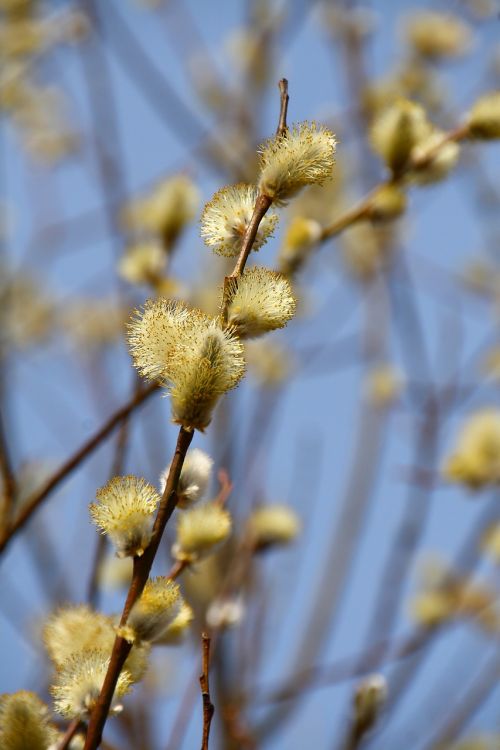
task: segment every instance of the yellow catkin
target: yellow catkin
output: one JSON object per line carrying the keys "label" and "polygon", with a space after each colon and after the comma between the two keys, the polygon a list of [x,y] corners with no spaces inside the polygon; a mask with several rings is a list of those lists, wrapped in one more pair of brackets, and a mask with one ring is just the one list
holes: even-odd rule
{"label": "yellow catkin", "polygon": [[467,120],[468,127],[470,136],[476,139],[483,140],[500,139],[500,91],[496,91],[484,95],[477,100],[470,111]]}
{"label": "yellow catkin", "polygon": [[213,410],[220,396],[237,385],[244,373],[243,345],[231,329],[221,329],[219,321],[193,308],[186,307],[183,303],[162,299],[148,301],[143,310],[138,311],[129,326],[129,345],[135,365],[144,376],[161,381],[170,392],[173,420],[186,428],[204,430],[210,422]]}
{"label": "yellow catkin", "polygon": [[330,130],[313,122],[304,122],[294,125],[285,135],[278,135],[264,143],[259,149],[261,170],[259,185],[260,191],[278,205],[285,203],[306,185],[323,183],[332,174],[336,144],[336,138]]}
{"label": "yellow catkin", "polygon": [[[201,234],[206,244],[218,254],[229,257],[238,255],[241,250],[243,238],[250,222],[259,192],[255,186],[242,184],[225,187],[218,191],[205,207],[201,219]],[[275,214],[269,211],[260,222],[253,248],[254,251],[259,249],[273,233],[279,217]]]}
{"label": "yellow catkin", "polygon": [[[56,668],[60,669],[69,658],[80,651],[87,651],[95,649],[111,653],[116,633],[112,618],[93,610],[86,604],[62,607],[49,616],[44,626],[43,633],[43,640],[50,659]],[[133,649],[126,662],[125,666],[130,675],[132,682],[138,682],[144,675],[148,665],[149,648],[140,646]]]}
{"label": "yellow catkin", "polygon": [[49,708],[34,693],[23,690],[12,694],[5,694],[0,697],[0,747],[4,750],[47,750],[57,739],[57,730],[50,722]]}
{"label": "yellow catkin", "polygon": [[111,479],[105,486],[98,490],[96,494],[97,502],[89,506],[90,514],[94,522],[104,533],[108,535],[115,546],[119,557],[142,555],[150,541],[154,519],[154,515],[160,501],[160,496],[154,487],[143,479],[131,475]]}
{"label": "yellow catkin", "polygon": [[300,531],[300,522],[295,512],[289,507],[285,505],[276,504],[260,506],[253,511],[248,520],[248,530],[251,536],[253,542],[257,548],[263,548],[276,545],[283,545],[291,542],[296,538]]}
{"label": "yellow catkin", "polygon": [[174,546],[174,554],[179,559],[194,559],[211,551],[217,545],[223,541],[229,536],[231,529],[231,517],[228,511],[215,503],[208,503],[201,506],[197,506],[184,512],[178,516],[176,544]]}
{"label": "yellow catkin", "polygon": [[437,60],[460,57],[470,50],[472,41],[472,29],[456,15],[429,11],[418,11],[408,18],[405,27],[405,36],[414,51],[423,57]]}
{"label": "yellow catkin", "polygon": [[375,120],[371,128],[370,137],[373,148],[378,155],[383,159],[390,170],[398,175],[407,165],[413,148],[431,133],[431,128],[423,108],[418,104],[406,99],[400,98],[382,112]]}
{"label": "yellow catkin", "polygon": [[[66,660],[56,674],[54,682],[50,689],[54,699],[54,707],[58,713],[67,718],[87,718],[94,707],[101,690],[108,669],[110,658],[110,652],[94,649],[76,652]],[[132,681],[129,671],[124,668],[119,676],[115,690],[111,708],[112,712],[120,710],[119,699],[129,692]]]}
{"label": "yellow catkin", "polygon": [[239,279],[233,281],[229,284],[227,321],[241,338],[253,338],[273,330],[284,327],[293,316],[296,309],[296,303],[290,283],[284,275],[278,272],[259,267],[255,267],[245,271]]}
{"label": "yellow catkin", "polygon": [[472,489],[479,489],[487,485],[500,483],[500,411],[493,409],[484,409],[471,415],[464,424],[459,434],[455,449],[447,459],[443,468],[444,475],[448,480],[464,484]]}
{"label": "yellow catkin", "polygon": [[126,630],[120,635],[135,642],[154,641],[161,637],[180,612],[183,602],[178,584],[166,577],[159,577],[148,580],[141,595],[132,608],[127,623]]}

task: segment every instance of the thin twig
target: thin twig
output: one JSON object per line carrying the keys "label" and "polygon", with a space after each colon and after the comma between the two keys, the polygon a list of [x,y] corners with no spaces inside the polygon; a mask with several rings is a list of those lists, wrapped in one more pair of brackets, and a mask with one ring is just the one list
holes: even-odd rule
{"label": "thin twig", "polygon": [[452,706],[449,712],[430,739],[425,745],[423,750],[439,750],[446,747],[458,737],[462,729],[470,720],[479,708],[498,685],[500,674],[500,659],[498,649],[498,644],[495,644],[494,651],[490,652],[485,664],[472,684],[458,702]]}
{"label": "thin twig", "polygon": [[464,140],[468,137],[468,130],[467,126],[462,125],[444,134],[441,140],[420,157],[410,160],[403,170],[395,177],[393,176],[371,191],[361,200],[332,223],[323,229],[318,242],[320,244],[339,234],[347,228],[361,220],[370,218],[373,199],[378,190],[385,185],[399,185],[409,173],[425,169],[443,146],[452,142],[457,143]]}
{"label": "thin twig", "polygon": [[287,119],[287,115],[289,99],[288,88],[288,80],[284,78],[279,81],[279,85],[278,83],[281,98],[280,103],[280,110],[279,123],[277,128],[276,135],[283,136],[288,132]]}
{"label": "thin twig", "polygon": [[55,747],[55,750],[67,750],[72,740],[80,728],[84,726],[79,716],[70,723],[64,735],[59,742]]}
{"label": "thin twig", "polygon": [[3,502],[2,513],[2,530],[4,533],[7,531],[15,499],[16,491],[16,481],[12,466],[4,428],[4,421],[0,412],[0,474],[3,482],[2,491],[2,498]]}
{"label": "thin twig", "polygon": [[9,530],[0,541],[0,554],[4,551],[11,540],[23,527],[33,514],[43,502],[80,463],[88,457],[116,427],[120,424],[139,406],[161,387],[157,383],[153,383],[137,394],[126,404],[115,412],[70,458],[66,460],[46,482],[40,490],[28,500]]}
{"label": "thin twig", "polygon": [[[155,520],[151,541],[142,557],[134,557],[134,565],[133,576],[120,621],[120,626],[125,626],[132,606],[142,593],[148,577],[166,525],[177,505],[176,489],[183,463],[194,433],[181,426],[179,433],[174,457],[171,463],[169,473],[157,516]],[[84,750],[96,750],[101,741],[103,729],[110,710],[112,700],[119,676],[132,647],[124,638],[117,636],[115,640],[107,673],[100,694],[90,718]]]}
{"label": "thin twig", "polygon": [[[174,457],[170,465],[169,473],[154,526],[151,540],[142,557],[135,557],[132,581],[127,596],[120,621],[120,628],[126,624],[132,607],[142,593],[151,569],[166,525],[176,507],[178,499],[176,492],[178,482],[186,454],[192,440],[194,432],[181,427],[179,431]],[[102,733],[108,716],[117,682],[121,671],[132,647],[123,637],[116,636],[108,668],[99,697],[90,718],[84,750],[96,750],[102,740]],[[254,213],[242,240],[242,248],[234,269],[228,278],[237,280],[243,271],[248,257],[252,249],[260,222],[273,201],[266,196],[259,195],[256,201]],[[222,308],[222,318],[226,319],[229,297],[224,298]]]}
{"label": "thin twig", "polygon": [[210,727],[214,712],[214,706],[211,701],[210,695],[209,682],[210,648],[211,639],[206,633],[202,633],[202,672],[199,679],[202,694],[203,710],[203,726],[201,750],[208,750],[209,744]]}

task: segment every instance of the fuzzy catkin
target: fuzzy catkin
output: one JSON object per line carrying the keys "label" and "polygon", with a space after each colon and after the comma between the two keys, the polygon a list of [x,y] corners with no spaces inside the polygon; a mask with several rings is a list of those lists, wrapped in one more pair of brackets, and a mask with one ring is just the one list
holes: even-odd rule
{"label": "fuzzy catkin", "polygon": [[305,186],[313,184],[322,184],[331,174],[333,168],[336,145],[336,138],[330,130],[313,122],[303,122],[295,125],[284,134],[277,135],[263,144],[259,149],[261,170],[259,185],[260,192],[271,199],[277,205],[283,205]]}
{"label": "fuzzy catkin", "polygon": [[[255,186],[242,184],[225,187],[218,191],[206,205],[201,218],[201,235],[205,242],[215,253],[228,257],[234,257],[240,253],[244,236],[253,214],[254,209],[259,193]],[[277,215],[269,211],[262,219],[259,225],[252,249],[257,252],[272,234],[278,221]]]}
{"label": "fuzzy catkin", "polygon": [[282,274],[265,268],[254,267],[245,271],[239,279],[231,279],[229,286],[227,320],[241,338],[253,338],[273,330],[284,327],[293,316],[296,309],[296,303],[289,280]]}

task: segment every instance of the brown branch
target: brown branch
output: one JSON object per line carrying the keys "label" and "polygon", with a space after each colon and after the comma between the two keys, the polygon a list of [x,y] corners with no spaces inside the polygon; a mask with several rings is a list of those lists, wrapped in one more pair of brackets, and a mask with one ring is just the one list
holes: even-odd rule
{"label": "brown branch", "polygon": [[279,81],[279,85],[278,83],[281,98],[280,103],[280,108],[279,123],[277,128],[276,135],[283,136],[288,132],[287,119],[287,115],[289,99],[288,90],[288,80],[284,78]]}
{"label": "brown branch", "polygon": [[80,463],[88,457],[117,426],[121,423],[140,405],[159,389],[160,385],[153,383],[137,394],[126,404],[115,412],[71,457],[65,461],[55,473],[50,477],[39,491],[29,499],[9,529],[8,533],[4,534],[0,541],[0,554],[4,551],[11,540],[17,534],[43,502]]}
{"label": "brown branch", "polygon": [[424,746],[424,750],[439,750],[446,747],[456,739],[462,730],[480,707],[498,685],[500,674],[500,660],[497,643],[494,650],[490,652],[485,664],[472,684],[458,702],[452,707],[442,723]]}
{"label": "brown branch", "polygon": [[424,154],[418,158],[411,159],[403,170],[378,186],[356,204],[328,226],[323,228],[318,245],[339,234],[347,228],[361,220],[370,218],[373,198],[382,185],[399,185],[409,173],[425,169],[443,146],[451,142],[457,143],[464,140],[468,137],[468,128],[465,124],[443,134],[443,138]]}
{"label": "brown branch", "polygon": [[214,712],[214,706],[211,701],[210,697],[209,680],[210,648],[211,639],[206,633],[202,633],[202,673],[199,678],[200,686],[202,695],[203,709],[203,726],[201,750],[208,750],[209,744],[210,727]]}
{"label": "brown branch", "polygon": [[330,665],[319,665],[310,667],[294,674],[285,680],[281,687],[269,689],[257,686],[251,691],[253,695],[258,696],[258,704],[298,699],[307,691],[330,686],[357,677],[361,677],[381,666],[383,661],[397,662],[424,648],[438,630],[417,629],[397,640],[385,638],[372,644],[356,655],[344,657],[334,662]]}
{"label": "brown branch", "polygon": [[[135,557],[133,576],[120,621],[120,626],[124,626],[127,621],[131,608],[142,592],[146,583],[166,525],[176,507],[178,498],[175,492],[184,460],[194,433],[181,426],[179,433],[175,452],[154,526],[151,540],[142,557]],[[103,729],[110,709],[113,696],[120,673],[133,646],[121,637],[117,636],[114,644],[109,666],[100,694],[90,718],[84,750],[96,750],[101,741]]]}
{"label": "brown branch", "polygon": [[[154,526],[151,540],[142,557],[135,557],[132,581],[129,589],[120,621],[120,627],[125,626],[132,607],[142,593],[151,569],[166,525],[176,507],[178,499],[176,492],[178,482],[186,454],[193,437],[194,431],[180,427],[174,458],[170,465],[169,473]],[[133,646],[120,636],[116,636],[108,668],[101,691],[90,717],[84,750],[96,750],[102,740],[102,734],[110,709],[113,696],[120,673]],[[228,278],[237,280],[243,271],[248,257],[252,249],[260,222],[273,201],[266,196],[259,195],[256,201],[253,215],[243,238],[241,251],[231,275],[225,279],[225,291]],[[228,297],[224,295],[221,315],[223,320],[227,317]]]}
{"label": "brown branch", "polygon": [[0,412],[0,474],[3,482],[2,491],[3,506],[2,511],[2,530],[4,533],[7,531],[15,499],[16,491],[16,482],[12,466],[3,423],[2,415]]}
{"label": "brown branch", "polygon": [[70,723],[65,733],[61,739],[55,747],[55,750],[67,750],[72,740],[80,728],[84,726],[79,716]]}

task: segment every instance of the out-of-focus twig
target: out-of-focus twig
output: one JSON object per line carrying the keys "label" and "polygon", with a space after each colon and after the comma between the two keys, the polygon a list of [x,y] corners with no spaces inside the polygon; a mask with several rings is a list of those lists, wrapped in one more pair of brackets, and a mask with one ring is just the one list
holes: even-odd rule
{"label": "out-of-focus twig", "polygon": [[7,531],[13,509],[16,491],[16,481],[11,462],[9,450],[5,433],[4,422],[1,412],[0,415],[0,473],[2,480],[2,533]]}
{"label": "out-of-focus twig", "polygon": [[209,746],[209,739],[211,723],[214,713],[214,706],[211,701],[210,695],[209,680],[210,652],[210,647],[211,639],[207,633],[202,633],[202,671],[199,680],[202,695],[203,711],[203,725],[201,750],[208,750]]}
{"label": "out-of-focus twig", "polygon": [[119,409],[68,459],[58,469],[45,483],[40,490],[29,499],[9,529],[2,537],[0,541],[0,553],[2,553],[13,538],[23,527],[43,502],[62,482],[77,467],[98,447],[108,435],[155,392],[159,389],[159,385],[155,383],[149,385],[133,397],[129,402]]}

